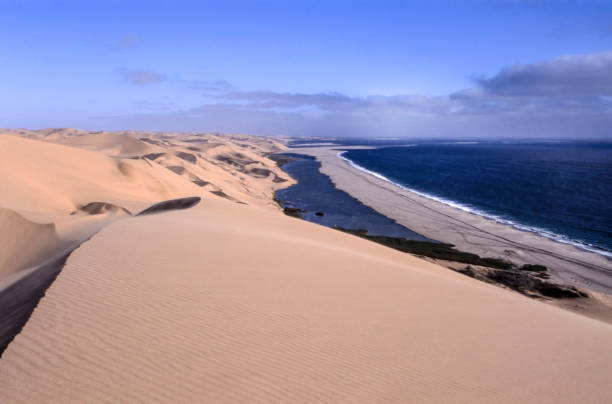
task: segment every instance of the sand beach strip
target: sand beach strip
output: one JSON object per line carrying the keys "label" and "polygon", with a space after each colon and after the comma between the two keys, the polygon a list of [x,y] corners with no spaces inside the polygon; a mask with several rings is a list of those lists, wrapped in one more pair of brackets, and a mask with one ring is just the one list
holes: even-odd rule
{"label": "sand beach strip", "polygon": [[478,215],[464,211],[416,194],[356,168],[338,156],[341,150],[354,146],[295,147],[291,152],[314,156],[321,164],[320,171],[329,176],[336,187],[350,194],[366,205],[393,219],[412,230],[430,238],[455,245],[458,249],[489,257],[504,258],[519,264],[540,264],[549,267],[553,281],[608,294],[612,294],[612,261],[604,256],[546,238],[542,236],[490,220]]}

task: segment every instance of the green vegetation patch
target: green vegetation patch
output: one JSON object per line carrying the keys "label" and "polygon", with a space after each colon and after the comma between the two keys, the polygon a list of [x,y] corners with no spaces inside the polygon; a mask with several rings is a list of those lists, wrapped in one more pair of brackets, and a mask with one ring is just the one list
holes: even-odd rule
{"label": "green vegetation patch", "polygon": [[[459,262],[468,264],[464,269],[456,270],[463,274],[488,283],[500,284],[527,296],[538,298],[544,297],[561,299],[566,298],[585,298],[590,295],[572,286],[559,285],[545,280],[549,277],[546,266],[534,264],[528,264],[518,267],[511,262],[502,259],[482,257],[474,254],[456,250],[452,244],[433,242],[408,240],[404,238],[400,238],[384,236],[375,236],[367,234],[367,230],[361,229],[356,230],[337,228],[337,229],[398,250],[416,255],[449,261]],[[471,265],[487,268],[483,270],[475,270]]]}
{"label": "green vegetation patch", "polygon": [[367,230],[361,229],[354,230],[350,229],[338,228],[337,229],[369,240],[401,251],[423,256],[444,260],[459,262],[469,264],[501,269],[511,269],[514,265],[510,262],[502,259],[494,258],[483,258],[475,254],[456,250],[452,244],[434,242],[410,240],[403,238],[369,235]]}

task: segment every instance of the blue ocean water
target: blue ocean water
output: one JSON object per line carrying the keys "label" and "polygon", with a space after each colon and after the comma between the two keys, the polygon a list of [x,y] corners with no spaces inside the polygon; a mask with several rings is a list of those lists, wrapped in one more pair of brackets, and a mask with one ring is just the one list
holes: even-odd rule
{"label": "blue ocean water", "polygon": [[403,187],[447,204],[508,224],[612,257],[612,143],[514,143],[459,143],[417,144],[406,147],[387,147],[344,151],[340,155],[355,166]]}

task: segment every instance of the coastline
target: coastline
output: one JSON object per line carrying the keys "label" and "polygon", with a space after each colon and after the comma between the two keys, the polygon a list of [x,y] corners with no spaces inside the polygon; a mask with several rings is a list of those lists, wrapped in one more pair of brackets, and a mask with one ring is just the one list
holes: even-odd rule
{"label": "coastline", "polygon": [[335,146],[329,146],[292,148],[288,151],[315,157],[321,164],[321,172],[329,176],[336,187],[348,193],[366,205],[412,230],[429,238],[453,244],[459,249],[483,256],[508,259],[519,264],[540,264],[549,267],[553,280],[563,284],[584,288],[597,292],[612,294],[612,261],[602,255],[580,249],[572,245],[559,242],[531,232],[522,230],[452,206],[439,202],[398,186],[380,177],[370,174],[355,167],[339,155],[340,149],[361,148],[365,146]]}
{"label": "coastline", "polygon": [[[62,137],[47,140],[0,136],[7,192],[1,195],[12,219],[4,228],[4,240],[20,239],[18,244],[2,243],[7,258],[46,252],[34,244],[43,229],[45,238],[79,240],[97,231],[70,254],[54,281],[0,359],[0,388],[8,402],[123,402],[127,401],[298,402],[468,402],[472,403],[611,402],[609,385],[612,323],[550,305],[448,269],[448,262],[432,261],[351,234],[285,215],[273,200],[274,191],[295,182],[267,156],[286,149],[265,139],[179,134],[95,134],[88,136],[72,130],[58,130]],[[4,265],[5,273],[27,279],[29,261],[13,260]],[[14,296],[29,284],[22,284],[4,299],[15,304]],[[571,304],[598,303],[590,299],[562,299]],[[22,220],[10,208],[31,209]],[[80,146],[59,145],[55,142],[76,143]],[[10,322],[14,311],[5,313]],[[117,157],[118,149],[129,149]]]}
{"label": "coastline", "polygon": [[533,233],[560,243],[571,245],[579,249],[605,256],[605,257],[612,260],[612,252],[584,242],[573,240],[568,236],[561,234],[557,234],[550,230],[542,228],[519,223],[479,209],[467,205],[456,201],[431,194],[419,191],[396,182],[379,173],[368,169],[344,156],[347,151],[342,151],[337,154],[337,156],[359,170],[388,182],[395,186],[436,202],[461,210],[468,213],[477,215],[502,224],[511,226],[519,230]]}

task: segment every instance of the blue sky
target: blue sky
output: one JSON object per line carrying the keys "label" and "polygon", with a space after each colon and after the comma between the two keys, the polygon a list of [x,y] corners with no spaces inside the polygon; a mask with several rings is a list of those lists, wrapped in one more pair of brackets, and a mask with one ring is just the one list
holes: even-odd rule
{"label": "blue sky", "polygon": [[612,1],[256,1],[0,1],[0,127],[76,127],[88,129],[123,129],[245,132],[267,134],[343,136],[471,137],[611,137],[612,117]]}

